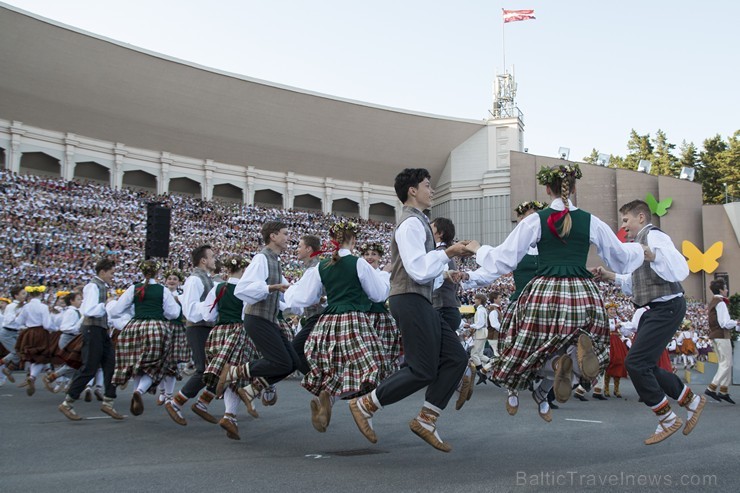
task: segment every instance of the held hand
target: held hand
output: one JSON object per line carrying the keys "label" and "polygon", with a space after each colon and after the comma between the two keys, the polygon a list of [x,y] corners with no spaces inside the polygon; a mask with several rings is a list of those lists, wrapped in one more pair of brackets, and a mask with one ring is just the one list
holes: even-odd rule
{"label": "held hand", "polygon": [[444,278],[449,280],[456,284],[460,283],[461,277],[461,273],[458,271],[445,271],[444,274]]}
{"label": "held hand", "polygon": [[599,279],[609,281],[614,281],[616,277],[615,273],[610,271],[601,266],[599,266],[592,270],[592,273]]}
{"label": "held hand", "polygon": [[472,255],[476,254],[480,247],[481,246],[479,242],[475,240],[472,240],[474,241],[470,241],[467,245],[466,248],[470,255]]}
{"label": "held hand", "polygon": [[288,289],[289,285],[283,284],[276,284],[272,285],[268,285],[268,291],[271,293],[275,291],[279,291],[279,292],[283,293]]}
{"label": "held hand", "polygon": [[468,256],[472,254],[466,248],[469,243],[468,241],[462,241],[454,244],[449,247],[445,250],[446,255],[450,258],[461,256]]}
{"label": "held hand", "polygon": [[382,270],[385,272],[391,272],[392,270],[392,263],[389,262],[384,266]]}
{"label": "held hand", "polygon": [[652,262],[656,259],[655,254],[647,245],[643,245],[644,254],[644,258],[646,262]]}

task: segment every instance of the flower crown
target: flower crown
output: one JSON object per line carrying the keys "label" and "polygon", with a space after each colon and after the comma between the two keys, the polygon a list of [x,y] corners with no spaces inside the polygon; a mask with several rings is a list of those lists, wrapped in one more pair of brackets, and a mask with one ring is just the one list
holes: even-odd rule
{"label": "flower crown", "polygon": [[70,291],[65,291],[61,290],[56,292],[56,296],[57,298],[61,298],[66,296],[70,294]]}
{"label": "flower crown", "polygon": [[166,280],[169,276],[174,276],[178,277],[178,278],[181,283],[184,282],[185,278],[184,274],[179,270],[177,269],[169,269],[164,272],[164,276]]}
{"label": "flower crown", "polygon": [[582,176],[582,172],[579,165],[575,163],[569,163],[567,164],[560,164],[554,167],[545,167],[543,166],[537,174],[537,180],[540,185],[550,185],[556,178],[560,179],[564,179],[568,177],[573,177],[579,180]]}
{"label": "flower crown", "polygon": [[24,290],[29,293],[43,293],[47,290],[45,286],[25,286]]}
{"label": "flower crown", "polygon": [[233,256],[228,258],[224,261],[224,265],[231,271],[234,272],[242,269],[248,266],[251,263],[246,258],[238,256]]}
{"label": "flower crown", "polygon": [[368,251],[376,251],[380,256],[384,256],[384,248],[382,244],[378,242],[364,242],[359,248],[360,253],[364,255]]}
{"label": "flower crown", "polygon": [[352,233],[356,237],[359,233],[360,229],[358,224],[352,221],[342,219],[340,222],[335,223],[330,227],[329,232],[332,237],[336,237],[342,232],[348,232]]}
{"label": "flower crown", "polygon": [[162,268],[162,264],[158,261],[150,260],[143,260],[138,263],[137,267],[141,271],[158,271]]}
{"label": "flower crown", "polygon": [[1,297],[0,298],[0,302],[5,302],[9,304],[12,302],[9,298]]}
{"label": "flower crown", "polygon": [[687,319],[684,319],[681,324],[682,329],[683,328],[687,328],[692,326],[692,324],[691,320]]}
{"label": "flower crown", "polygon": [[526,201],[521,203],[516,207],[515,211],[518,216],[522,216],[531,209],[537,211],[545,209],[547,206],[547,204],[539,201],[533,200],[535,201]]}
{"label": "flower crown", "polygon": [[119,288],[115,289],[115,294],[120,297],[125,291],[125,289],[124,289]]}
{"label": "flower crown", "polygon": [[607,310],[611,308],[615,308],[614,309],[618,308],[618,304],[614,302],[608,302],[604,305]]}

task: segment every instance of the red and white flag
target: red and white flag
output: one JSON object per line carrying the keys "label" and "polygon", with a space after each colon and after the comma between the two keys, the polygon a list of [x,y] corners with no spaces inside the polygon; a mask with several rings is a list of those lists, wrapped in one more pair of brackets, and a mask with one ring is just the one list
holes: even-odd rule
{"label": "red and white flag", "polygon": [[526,20],[535,19],[534,14],[534,10],[507,10],[503,9],[503,22],[505,23],[517,21],[522,21]]}

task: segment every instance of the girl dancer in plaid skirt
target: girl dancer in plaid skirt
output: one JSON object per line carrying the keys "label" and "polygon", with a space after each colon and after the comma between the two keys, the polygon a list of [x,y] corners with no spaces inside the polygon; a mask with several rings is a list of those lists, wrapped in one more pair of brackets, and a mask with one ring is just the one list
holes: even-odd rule
{"label": "girl dancer in plaid skirt", "polygon": [[[165,286],[170,292],[180,307],[180,315],[176,318],[168,322],[169,333],[168,344],[172,347],[169,351],[173,364],[177,369],[176,380],[182,379],[181,370],[191,359],[191,350],[186,338],[185,327],[185,321],[179,299],[183,292],[181,286],[184,281],[184,274],[175,268],[164,272]],[[159,393],[157,403],[158,406],[164,405],[167,401],[173,399],[175,380],[167,378],[161,381],[158,387]]]}
{"label": "girl dancer in plaid skirt", "polygon": [[[621,273],[630,273],[639,267],[645,258],[641,245],[622,243],[608,226],[596,217],[575,207],[569,199],[575,188],[575,181],[582,176],[578,165],[568,163],[549,168],[543,167],[537,175],[539,183],[546,186],[552,201],[549,207],[523,219],[502,244],[495,248],[472,243],[467,247],[476,254],[478,264],[493,275],[502,275],[512,271],[534,245],[539,252],[537,274],[523,289],[514,308],[509,315],[509,330],[499,346],[501,357],[493,366],[493,378],[513,390],[526,388],[541,370],[554,371],[554,394],[561,403],[570,397],[573,370],[589,379],[594,379],[608,365],[609,337],[607,317],[598,288],[586,266],[590,244],[596,245],[599,255],[611,266]],[[550,413],[546,398],[549,388],[540,387],[532,394],[543,418]]]}
{"label": "girl dancer in plaid skirt", "polygon": [[130,409],[132,414],[136,416],[141,415],[144,410],[142,395],[153,385],[158,385],[163,378],[174,380],[175,369],[171,365],[169,338],[169,330],[166,321],[176,318],[180,313],[180,308],[171,293],[161,285],[156,283],[155,278],[161,267],[158,262],[146,260],[139,263],[139,268],[145,278],[143,283],[138,283],[129,287],[116,302],[108,306],[108,316],[114,318],[133,308],[134,316],[118,336],[116,347],[116,365],[112,381],[114,385],[123,385],[133,376],[135,386]]}
{"label": "girl dancer in plaid skirt", "polygon": [[[375,330],[381,340],[386,358],[383,362],[381,370],[381,379],[387,377],[399,368],[398,362],[402,354],[402,347],[401,334],[393,318],[386,307],[385,301],[378,303],[372,303],[368,315]],[[372,267],[380,272],[380,261],[384,254],[384,249],[383,245],[377,242],[362,244],[359,249],[360,253],[365,260]]]}
{"label": "girl dancer in plaid skirt", "polygon": [[[205,348],[207,365],[203,377],[204,382],[208,388],[214,388],[218,383],[219,377],[225,365],[240,365],[246,362],[244,350],[245,346],[246,331],[243,322],[244,303],[234,295],[234,289],[249,262],[242,257],[233,256],[226,259],[224,264],[229,276],[227,281],[214,286],[208,294],[202,306],[203,321],[217,323],[208,336]],[[236,416],[239,398],[236,390],[250,382],[245,380],[233,382],[224,392],[225,413],[219,424],[226,432],[229,439],[240,440]],[[252,403],[245,399],[245,404],[250,408]]]}
{"label": "girl dancer in plaid skirt", "polygon": [[384,346],[367,313],[373,301],[378,303],[386,300],[390,288],[388,272],[382,273],[370,266],[367,262],[352,255],[359,229],[354,222],[342,221],[331,226],[330,233],[335,250],[332,256],[306,271],[298,283],[288,289],[285,294],[286,304],[292,308],[302,308],[316,304],[322,296],[322,286],[326,289],[328,304],[306,341],[305,352],[309,365],[309,372],[304,376],[303,385],[307,390],[317,396],[311,401],[312,423],[317,432],[325,432],[330,423],[332,403],[336,397],[348,398],[367,393],[376,387],[382,376],[382,363],[387,357],[384,353]]}

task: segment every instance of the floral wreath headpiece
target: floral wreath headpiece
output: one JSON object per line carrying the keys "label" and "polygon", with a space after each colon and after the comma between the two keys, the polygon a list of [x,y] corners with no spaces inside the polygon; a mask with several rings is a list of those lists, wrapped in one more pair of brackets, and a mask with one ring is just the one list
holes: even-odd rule
{"label": "floral wreath headpiece", "polygon": [[346,220],[344,219],[340,221],[335,223],[330,227],[329,232],[332,237],[338,236],[340,232],[348,232],[352,233],[356,237],[359,235],[360,229],[358,224],[352,221]]}
{"label": "floral wreath headpiece", "polygon": [[185,277],[183,273],[183,272],[177,269],[169,269],[164,272],[164,278],[166,279],[171,276],[176,276],[182,284],[183,281],[184,283]]}
{"label": "floral wreath headpiece", "polygon": [[250,261],[243,257],[239,256],[232,256],[225,259],[224,264],[229,270],[233,272],[246,268],[250,263]]}
{"label": "floral wreath headpiece", "polygon": [[0,298],[0,302],[5,302],[9,304],[12,302],[9,298],[1,297]]}
{"label": "floral wreath headpiece", "polygon": [[385,251],[383,245],[378,242],[364,242],[359,248],[360,253],[364,255],[368,251],[375,251],[381,256],[383,256]]}
{"label": "floral wreath headpiece", "polygon": [[539,201],[533,200],[535,201],[526,201],[519,204],[515,209],[515,211],[518,216],[522,216],[531,209],[537,211],[545,209],[547,206],[547,204]]}
{"label": "floral wreath headpiece", "polygon": [[692,326],[692,324],[691,320],[687,319],[684,319],[681,324],[681,327],[684,328],[688,328]]}
{"label": "floral wreath headpiece", "polygon": [[579,165],[575,163],[568,163],[566,164],[562,164],[552,167],[545,167],[543,166],[537,174],[537,180],[540,185],[550,185],[555,178],[564,179],[568,177],[573,177],[579,180],[582,176],[582,172]]}
{"label": "floral wreath headpiece", "polygon": [[613,302],[607,302],[605,305],[605,309],[607,309],[607,310],[611,308],[617,309],[619,305],[617,303]]}
{"label": "floral wreath headpiece", "polygon": [[24,290],[29,293],[44,293],[46,290],[46,286],[25,286]]}
{"label": "floral wreath headpiece", "polygon": [[150,260],[142,260],[136,265],[140,271],[148,270],[146,271],[158,271],[162,268],[162,264],[158,261]]}
{"label": "floral wreath headpiece", "polygon": [[120,297],[125,291],[125,289],[124,289],[119,288],[115,289],[115,294]]}
{"label": "floral wreath headpiece", "polygon": [[61,290],[56,292],[56,297],[58,298],[62,298],[70,294],[70,291],[67,291]]}

